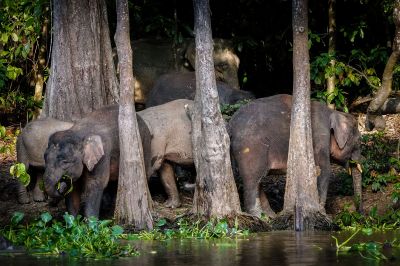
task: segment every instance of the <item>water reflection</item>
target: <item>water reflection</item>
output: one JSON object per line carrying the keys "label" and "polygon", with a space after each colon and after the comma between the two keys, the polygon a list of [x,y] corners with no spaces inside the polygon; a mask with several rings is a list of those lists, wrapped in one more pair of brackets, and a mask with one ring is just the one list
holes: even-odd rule
{"label": "water reflection", "polygon": [[[180,265],[302,265],[361,265],[376,264],[376,262],[362,258],[357,252],[337,257],[333,241],[329,232],[311,232],[299,233],[288,231],[280,231],[254,235],[246,239],[216,241],[194,240],[148,241],[137,241],[132,243],[142,252],[138,257],[113,260],[91,261],[83,261],[50,258],[37,258],[19,255],[12,258],[1,255],[0,260],[4,265],[115,265],[121,266],[140,265],[155,265],[159,266]],[[374,235],[374,240],[382,242],[386,239],[393,239],[393,235]],[[388,261],[384,265],[400,265],[398,260]],[[339,238],[343,240],[348,237],[348,233],[344,232],[339,234]],[[398,250],[396,255],[400,259]]]}

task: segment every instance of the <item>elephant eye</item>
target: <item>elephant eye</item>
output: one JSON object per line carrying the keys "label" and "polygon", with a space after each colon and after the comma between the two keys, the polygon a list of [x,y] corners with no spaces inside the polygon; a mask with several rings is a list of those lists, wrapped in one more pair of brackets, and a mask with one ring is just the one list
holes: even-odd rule
{"label": "elephant eye", "polygon": [[228,64],[224,63],[220,63],[222,64],[218,64],[218,68],[222,69],[223,70],[229,69],[228,68]]}

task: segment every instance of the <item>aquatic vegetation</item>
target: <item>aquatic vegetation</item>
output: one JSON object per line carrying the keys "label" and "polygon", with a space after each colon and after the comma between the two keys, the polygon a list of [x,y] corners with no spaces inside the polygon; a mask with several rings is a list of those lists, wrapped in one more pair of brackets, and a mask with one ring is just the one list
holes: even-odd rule
{"label": "aquatic vegetation", "polygon": [[137,255],[138,253],[133,246],[121,244],[118,240],[123,237],[123,228],[117,225],[112,225],[112,220],[99,220],[93,217],[83,219],[81,216],[75,217],[66,213],[63,216],[63,222],[56,221],[50,214],[46,212],[41,214],[37,220],[29,224],[25,225],[21,223],[24,216],[23,213],[16,212],[11,219],[11,223],[0,230],[0,234],[12,242],[15,246],[24,246],[29,253],[40,255],[67,255],[71,257],[82,258],[93,258],[97,259],[104,258],[111,258]]}
{"label": "aquatic vegetation", "polygon": [[400,241],[396,238],[390,241],[387,240],[383,243],[378,242],[374,241],[364,242],[359,242],[349,245],[350,240],[354,238],[358,234],[361,232],[366,235],[371,235],[373,231],[369,228],[365,228],[363,229],[359,228],[349,237],[341,243],[339,245],[339,241],[337,237],[333,236],[332,237],[335,241],[336,247],[336,251],[337,255],[339,255],[354,252],[358,252],[360,255],[362,257],[369,260],[379,261],[383,260],[394,259],[390,256],[390,252],[385,252],[385,250],[389,250],[393,248],[400,248]]}
{"label": "aquatic vegetation", "polygon": [[176,225],[171,228],[167,225],[167,221],[164,219],[160,219],[153,230],[149,231],[142,231],[138,233],[128,235],[129,240],[141,239],[142,240],[161,240],[185,238],[204,239],[234,238],[249,236],[249,230],[240,230],[236,219],[234,226],[230,227],[225,219],[217,220],[218,219],[213,219],[207,222],[200,221],[200,220],[193,222],[181,217],[176,223]]}
{"label": "aquatic vegetation", "polygon": [[354,211],[349,210],[349,206],[346,206],[343,211],[337,214],[335,218],[335,223],[342,229],[351,229],[355,230],[359,228],[369,228],[372,230],[389,230],[398,229],[398,225],[400,224],[400,210],[395,210],[391,209],[382,215],[378,214],[376,207],[372,208],[368,214],[364,215]]}

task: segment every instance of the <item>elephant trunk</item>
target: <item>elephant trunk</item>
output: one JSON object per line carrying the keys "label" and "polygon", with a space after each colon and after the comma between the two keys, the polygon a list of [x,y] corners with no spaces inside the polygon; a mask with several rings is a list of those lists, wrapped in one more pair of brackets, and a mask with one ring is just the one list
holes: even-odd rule
{"label": "elephant trunk", "polygon": [[46,169],[44,175],[44,182],[45,190],[49,197],[55,198],[59,198],[62,197],[62,194],[61,194],[59,189],[57,188],[60,180],[57,177],[57,176]]}
{"label": "elephant trunk", "polygon": [[362,195],[362,169],[360,164],[358,163],[356,163],[351,169],[353,181],[354,195],[355,204],[358,211],[361,213],[363,212]]}

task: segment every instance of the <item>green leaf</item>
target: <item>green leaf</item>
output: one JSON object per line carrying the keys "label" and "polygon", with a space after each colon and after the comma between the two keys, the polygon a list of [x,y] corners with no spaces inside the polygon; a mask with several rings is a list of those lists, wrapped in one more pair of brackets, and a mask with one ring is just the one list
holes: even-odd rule
{"label": "green leaf", "polygon": [[3,45],[7,44],[9,36],[7,33],[2,33],[1,38],[1,42],[2,40]]}
{"label": "green leaf", "polygon": [[46,223],[52,220],[52,215],[51,217],[50,213],[46,212],[44,213],[42,213],[40,217],[41,217],[41,220],[45,223]]}
{"label": "green leaf", "polygon": [[75,220],[74,216],[67,213],[66,212],[63,216],[67,228],[71,228],[74,224],[74,220]]}
{"label": "green leaf", "polygon": [[123,228],[122,227],[118,225],[114,225],[112,228],[112,234],[115,238],[116,237],[120,236],[123,232]]}
{"label": "green leaf", "polygon": [[372,228],[363,228],[362,231],[362,233],[369,236],[372,235],[373,231]]}
{"label": "green leaf", "polygon": [[0,125],[0,138],[4,138],[6,135],[6,128],[5,127]]}
{"label": "green leaf", "polygon": [[161,227],[165,225],[166,223],[166,219],[161,219],[157,222],[156,226],[159,227]]}
{"label": "green leaf", "polygon": [[14,225],[16,225],[23,219],[24,215],[24,213],[20,212],[14,212],[14,213],[11,219],[11,223]]}
{"label": "green leaf", "polygon": [[30,181],[30,176],[29,174],[25,172],[26,173],[22,173],[18,178],[19,182],[21,182],[25,187],[29,185]]}
{"label": "green leaf", "polygon": [[22,69],[20,68],[9,65],[8,67],[7,65],[6,74],[7,78],[12,79],[10,80],[15,80],[17,77],[23,73]]}
{"label": "green leaf", "polygon": [[92,216],[88,218],[88,224],[89,228],[95,231],[97,231],[98,219],[96,217]]}
{"label": "green leaf", "polygon": [[11,35],[12,39],[14,42],[18,42],[19,39],[17,34],[16,33],[12,33]]}

